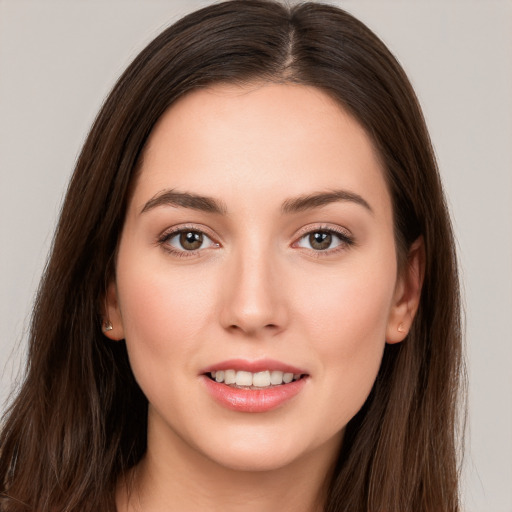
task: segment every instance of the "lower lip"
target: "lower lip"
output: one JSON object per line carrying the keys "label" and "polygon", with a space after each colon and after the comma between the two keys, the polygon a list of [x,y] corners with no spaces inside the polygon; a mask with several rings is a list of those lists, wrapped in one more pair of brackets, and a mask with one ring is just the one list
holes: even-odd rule
{"label": "lower lip", "polygon": [[270,411],[279,407],[287,402],[297,395],[303,388],[307,379],[304,377],[290,383],[262,389],[244,389],[231,387],[213,380],[206,376],[203,376],[203,380],[208,391],[215,400],[223,406],[234,411],[258,413]]}

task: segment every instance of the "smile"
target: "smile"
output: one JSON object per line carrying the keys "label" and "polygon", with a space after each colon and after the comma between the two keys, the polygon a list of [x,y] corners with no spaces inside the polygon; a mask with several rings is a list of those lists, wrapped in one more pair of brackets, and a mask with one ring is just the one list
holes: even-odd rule
{"label": "smile", "polygon": [[298,380],[304,375],[299,373],[295,374],[290,372],[285,372],[277,370],[268,370],[256,372],[255,373],[242,370],[227,369],[223,370],[213,371],[209,373],[211,379],[234,388],[247,389],[259,389],[272,387],[290,383]]}
{"label": "smile", "polygon": [[273,360],[268,359],[256,361],[250,361],[238,359],[233,359],[212,365],[201,372],[202,381],[208,394],[215,402],[223,407],[233,411],[245,413],[264,413],[282,407],[289,403],[306,388],[311,376],[302,369]]}

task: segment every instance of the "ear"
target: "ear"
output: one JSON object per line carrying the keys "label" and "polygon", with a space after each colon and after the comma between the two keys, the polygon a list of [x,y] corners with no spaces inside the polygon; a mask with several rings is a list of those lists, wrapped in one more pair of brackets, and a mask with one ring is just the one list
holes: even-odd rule
{"label": "ear", "polygon": [[[118,341],[124,338],[124,330],[120,308],[119,309],[118,295],[115,281],[113,279],[108,286],[107,289],[104,303],[105,303],[102,321],[102,330],[105,336],[114,341]],[[106,330],[106,326],[112,327]]]}
{"label": "ear", "polygon": [[393,344],[403,341],[408,334],[419,305],[424,276],[425,264],[425,251],[423,238],[419,237],[412,245],[408,255],[406,263],[400,275],[398,276],[386,333],[386,343]]}

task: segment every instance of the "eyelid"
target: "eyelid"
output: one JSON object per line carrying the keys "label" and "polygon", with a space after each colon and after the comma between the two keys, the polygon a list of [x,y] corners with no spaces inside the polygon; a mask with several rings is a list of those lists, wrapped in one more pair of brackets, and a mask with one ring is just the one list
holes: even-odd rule
{"label": "eyelid", "polygon": [[[354,245],[356,242],[352,233],[348,229],[341,226],[328,224],[310,224],[301,228],[294,236],[294,242],[292,243],[292,247],[300,248],[310,252],[316,256],[329,255]],[[323,250],[318,250],[301,247],[297,245],[301,240],[315,232],[327,232],[333,234],[339,238],[341,243],[336,247]]]}
{"label": "eyelid", "polygon": [[307,234],[318,231],[325,231],[334,233],[344,237],[352,239],[353,237],[351,231],[344,227],[338,225],[326,223],[320,223],[318,224],[309,224],[299,229],[294,236],[295,240],[296,239],[300,238]]}
{"label": "eyelid", "polygon": [[[216,236],[212,233],[210,229],[205,226],[192,224],[181,224],[179,225],[173,226],[166,229],[157,237],[156,243],[164,248],[168,253],[182,257],[193,256],[210,248],[219,248],[221,245]],[[187,251],[186,249],[180,250],[166,243],[168,241],[179,234],[189,231],[201,233],[211,241],[213,245],[207,248]]]}
{"label": "eyelid", "polygon": [[[166,229],[157,237],[156,243],[164,248],[168,252],[179,257],[196,256],[207,249],[223,247],[218,240],[219,237],[212,233],[210,229],[203,225],[198,225],[190,223],[172,226]],[[324,224],[308,224],[297,231],[293,238],[292,247],[303,249],[317,256],[328,255],[332,254],[341,250],[345,250],[356,243],[352,233],[348,229],[338,225]],[[207,237],[212,243],[211,247],[193,250],[177,249],[166,242],[175,236],[186,231],[192,231],[200,233]],[[310,249],[296,246],[305,237],[316,232],[327,232],[333,234],[339,238],[340,242],[336,247],[321,250]]]}

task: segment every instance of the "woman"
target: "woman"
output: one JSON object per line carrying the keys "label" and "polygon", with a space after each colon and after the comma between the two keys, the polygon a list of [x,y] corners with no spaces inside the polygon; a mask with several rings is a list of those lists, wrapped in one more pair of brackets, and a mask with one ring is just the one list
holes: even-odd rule
{"label": "woman", "polygon": [[218,507],[224,510],[435,511],[458,509],[455,431],[460,359],[460,323],[458,285],[452,234],[433,153],[418,103],[402,69],[381,42],[358,21],[335,7],[309,3],[289,9],[277,3],[251,0],[221,3],[193,13],[163,32],[131,64],[107,99],[85,144],[70,185],[34,312],[27,377],[5,420],[0,440],[1,510],[201,510]]}

